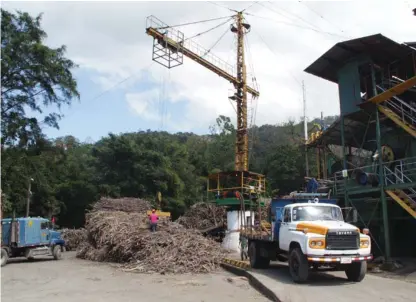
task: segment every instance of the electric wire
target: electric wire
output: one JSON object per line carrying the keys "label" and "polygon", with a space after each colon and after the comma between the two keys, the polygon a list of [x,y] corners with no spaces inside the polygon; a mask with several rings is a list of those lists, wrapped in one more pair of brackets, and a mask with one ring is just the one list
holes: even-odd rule
{"label": "electric wire", "polygon": [[310,27],[306,27],[304,26],[291,23],[283,21],[277,20],[270,18],[265,17],[256,15],[250,13],[246,13],[247,15],[262,19],[272,21],[276,23],[277,23],[285,24],[286,25],[300,28],[313,31],[319,33],[328,35],[340,38],[347,39],[349,38],[345,36],[344,36],[334,33],[324,31],[315,29]]}
{"label": "electric wire", "polygon": [[[126,77],[122,80],[118,82],[114,85],[107,89],[99,93],[99,94],[92,98],[88,101],[86,102],[91,102],[96,100],[108,93],[110,91],[127,81],[135,77],[142,72],[147,70],[152,67],[155,62],[153,60],[150,64],[145,67],[141,69],[136,73],[130,75]],[[81,108],[79,106],[78,108],[71,112],[67,115],[62,116],[66,118],[67,118],[71,116],[75,113]]]}
{"label": "electric wire", "polygon": [[[284,9],[280,7],[276,7],[281,10],[287,14],[290,15],[299,20],[318,30],[322,30],[320,28],[313,24],[301,17]],[[278,12],[272,8],[268,7],[264,5],[262,6],[269,9],[269,10],[278,14],[280,15],[282,14]],[[269,1],[267,2],[273,4],[273,2]]]}
{"label": "electric wire", "polygon": [[215,5],[219,7],[221,7],[234,12],[238,12],[236,10],[230,9],[231,8],[224,6],[226,5],[222,5],[212,1],[206,1],[209,3]]}
{"label": "electric wire", "polygon": [[260,1],[255,1],[246,8],[241,11],[243,12],[249,9],[255,5],[260,3],[258,2]]}
{"label": "electric wire", "polygon": [[171,28],[184,26],[191,25],[208,22],[220,20],[232,17],[234,16],[224,16],[222,17],[209,19],[205,20],[190,22],[181,24],[166,26],[160,27],[155,28],[157,29],[166,29]]}
{"label": "electric wire", "polygon": [[335,24],[331,22],[325,18],[324,17],[324,16],[310,7],[305,3],[303,2],[305,1],[297,1],[303,5],[312,12],[319,17],[324,20],[329,24],[335,27],[343,33],[345,34],[344,30],[343,30]]}

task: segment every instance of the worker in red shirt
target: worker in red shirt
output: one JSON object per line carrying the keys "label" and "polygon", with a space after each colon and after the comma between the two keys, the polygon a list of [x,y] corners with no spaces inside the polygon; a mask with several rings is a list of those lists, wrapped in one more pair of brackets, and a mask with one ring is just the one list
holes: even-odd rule
{"label": "worker in red shirt", "polygon": [[156,210],[154,209],[152,209],[152,213],[149,216],[151,231],[154,232],[155,232],[157,227],[157,223],[159,219],[158,215],[156,214]]}

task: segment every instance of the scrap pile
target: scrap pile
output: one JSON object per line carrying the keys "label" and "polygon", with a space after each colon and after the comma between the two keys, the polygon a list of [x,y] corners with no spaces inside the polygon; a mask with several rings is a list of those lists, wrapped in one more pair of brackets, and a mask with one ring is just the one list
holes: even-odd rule
{"label": "scrap pile", "polygon": [[176,221],[178,223],[189,229],[195,229],[202,230],[218,226],[223,225],[226,220],[226,211],[224,207],[219,207],[214,204],[201,202],[195,204],[182,216]]}
{"label": "scrap pile", "polygon": [[76,250],[80,245],[82,243],[86,241],[87,237],[87,233],[86,229],[83,228],[79,229],[66,229],[68,228],[60,230],[62,231],[61,232],[62,239],[66,240],[65,241],[65,246],[68,251],[72,250]]}
{"label": "scrap pile", "polygon": [[125,198],[121,199],[103,199],[96,204],[91,212],[86,215],[87,240],[78,248],[77,257],[90,260],[122,263],[122,267],[132,271],[147,273],[155,272],[160,273],[207,273],[217,268],[222,258],[222,252],[219,245],[201,235],[195,230],[188,229],[177,223],[162,219],[158,224],[157,232],[150,232],[148,219],[146,211],[150,209],[150,203],[139,199]]}

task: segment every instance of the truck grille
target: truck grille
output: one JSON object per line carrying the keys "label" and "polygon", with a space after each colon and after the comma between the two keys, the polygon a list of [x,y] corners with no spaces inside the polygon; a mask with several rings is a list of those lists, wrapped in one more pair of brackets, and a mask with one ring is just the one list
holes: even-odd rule
{"label": "truck grille", "polygon": [[329,230],[326,236],[326,249],[331,250],[356,249],[360,248],[359,247],[359,234],[357,231],[333,230]]}

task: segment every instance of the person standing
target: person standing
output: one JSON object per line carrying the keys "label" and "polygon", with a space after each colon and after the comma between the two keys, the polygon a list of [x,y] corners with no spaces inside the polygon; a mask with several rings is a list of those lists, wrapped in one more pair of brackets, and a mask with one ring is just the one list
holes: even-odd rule
{"label": "person standing", "polygon": [[153,232],[155,232],[157,228],[157,223],[159,219],[158,214],[157,216],[156,211],[157,210],[153,209],[151,214],[149,216],[150,224],[152,233]]}

